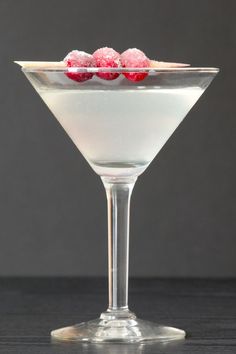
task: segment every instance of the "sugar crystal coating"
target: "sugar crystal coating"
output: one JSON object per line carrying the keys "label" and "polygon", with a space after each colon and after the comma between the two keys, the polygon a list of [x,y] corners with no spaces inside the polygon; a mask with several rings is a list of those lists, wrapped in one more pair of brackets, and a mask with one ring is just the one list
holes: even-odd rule
{"label": "sugar crystal coating", "polygon": [[[78,67],[81,68],[92,67],[96,66],[93,56],[83,51],[74,50],[67,54],[63,61],[65,62],[67,67],[72,68]],[[80,82],[86,81],[92,78],[93,77],[93,73],[83,73],[73,72],[73,70],[70,71],[65,74],[71,79],[75,81]]]}
{"label": "sugar crystal coating", "polygon": [[[113,48],[112,48],[105,47],[98,49],[93,53],[93,57],[95,60],[95,64],[97,67],[106,68],[117,68],[121,67],[121,63],[120,54],[113,49]],[[109,72],[111,73],[106,73],[98,72],[97,75],[99,77],[106,80],[112,80],[116,79],[119,75],[119,73]]]}
{"label": "sugar crystal coating", "polygon": [[[145,53],[140,50],[136,48],[130,48],[122,53],[121,56],[121,62],[123,67],[130,68],[148,68],[150,65],[150,61],[145,54]],[[128,79],[132,81],[140,81],[144,79],[148,74],[144,72],[129,72],[125,73],[124,71],[124,76]]]}

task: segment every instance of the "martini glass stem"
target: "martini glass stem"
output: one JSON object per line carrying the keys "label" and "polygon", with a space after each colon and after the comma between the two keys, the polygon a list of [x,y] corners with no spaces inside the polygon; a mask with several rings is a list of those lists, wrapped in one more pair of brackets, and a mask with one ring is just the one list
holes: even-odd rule
{"label": "martini glass stem", "polygon": [[106,190],[108,214],[108,269],[109,291],[109,299],[108,312],[113,312],[128,311],[128,280],[129,258],[129,228],[130,206],[130,197],[137,177],[121,178],[117,178],[101,177]]}

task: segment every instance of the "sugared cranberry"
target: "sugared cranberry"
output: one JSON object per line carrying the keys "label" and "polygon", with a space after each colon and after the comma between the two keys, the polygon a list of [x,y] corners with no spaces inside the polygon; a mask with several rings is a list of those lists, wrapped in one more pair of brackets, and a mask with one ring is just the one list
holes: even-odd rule
{"label": "sugared cranberry", "polygon": [[[121,54],[121,63],[123,67],[130,68],[145,68],[149,67],[150,63],[150,61],[142,51],[136,48],[132,48],[125,51]],[[144,79],[148,74],[144,72],[124,72],[124,76],[128,79],[132,81],[140,81]]]}
{"label": "sugared cranberry", "polygon": [[[64,62],[65,62],[67,67],[71,68],[75,67],[82,68],[91,67],[95,67],[96,65],[93,56],[83,51],[74,50],[67,54],[68,55],[64,58]],[[73,72],[73,68],[72,70],[67,72],[66,75],[71,79],[78,82],[82,82],[91,79],[93,75],[93,73],[83,73]]]}
{"label": "sugared cranberry", "polygon": [[[113,49],[111,48],[105,47],[103,48],[98,49],[93,53],[93,57],[95,61],[95,66],[103,68],[117,68],[121,67],[121,65],[120,54]],[[106,80],[112,80],[116,79],[119,75],[119,73],[111,72],[98,72],[97,75],[99,77]]]}

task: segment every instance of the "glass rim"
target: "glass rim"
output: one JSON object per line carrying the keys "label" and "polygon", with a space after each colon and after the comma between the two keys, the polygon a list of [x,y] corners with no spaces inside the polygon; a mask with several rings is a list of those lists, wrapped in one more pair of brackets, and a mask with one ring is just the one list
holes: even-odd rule
{"label": "glass rim", "polygon": [[132,72],[142,73],[146,73],[149,75],[153,75],[161,73],[218,73],[220,68],[214,67],[189,67],[173,68],[175,67],[169,68],[152,68],[148,67],[140,68],[141,67],[133,68],[127,68],[121,67],[117,68],[97,67],[60,67],[50,66],[50,63],[48,67],[43,66],[43,67],[38,66],[32,67],[34,66],[28,67],[22,67],[22,71],[28,73],[35,72],[35,73],[39,72],[72,73],[94,73],[94,74],[102,72],[105,73],[116,73],[120,74]]}

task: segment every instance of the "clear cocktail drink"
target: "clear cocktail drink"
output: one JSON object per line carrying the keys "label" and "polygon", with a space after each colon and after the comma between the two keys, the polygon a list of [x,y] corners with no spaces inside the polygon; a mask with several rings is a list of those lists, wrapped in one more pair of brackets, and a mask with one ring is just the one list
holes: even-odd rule
{"label": "clear cocktail drink", "polygon": [[[219,70],[212,68],[156,69],[135,68],[135,72],[139,71],[146,79],[141,82],[129,82],[123,75],[124,69],[110,69],[110,73],[118,72],[120,76],[115,80],[109,81],[96,77],[96,73],[102,73],[107,75],[109,71],[99,68],[73,68],[73,73],[80,75],[94,74],[93,78],[84,82],[76,82],[67,77],[70,69],[52,66],[48,63],[41,65],[37,63],[24,68],[23,71],[39,94],[91,166],[101,178],[106,190],[108,206],[108,248],[109,302],[107,311],[103,312],[98,319],[64,328],[52,331],[52,336],[57,339],[62,340],[97,342],[123,342],[127,343],[151,341],[167,341],[184,338],[186,333],[182,330],[157,324],[147,321],[140,320],[128,309],[128,260],[129,238],[129,210],[131,193],[137,178],[147,167],[202,94]],[[128,73],[132,73],[134,69],[125,68]]]}
{"label": "clear cocktail drink", "polygon": [[203,91],[200,87],[168,89],[159,88],[151,89],[139,87],[141,89],[101,90],[86,89],[76,90],[39,90],[40,95],[78,148],[94,169],[99,175],[126,176],[130,174],[140,174],[147,167],[201,95]]}

